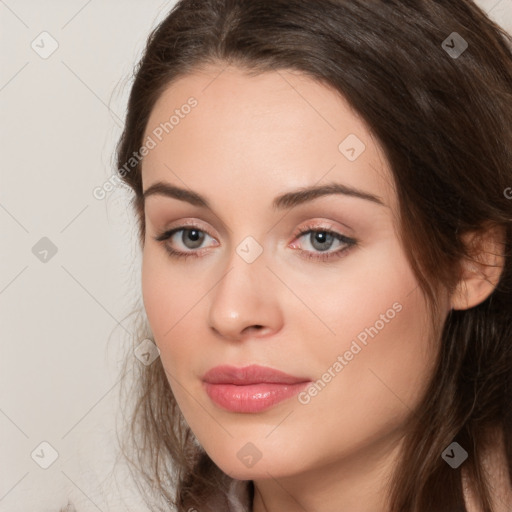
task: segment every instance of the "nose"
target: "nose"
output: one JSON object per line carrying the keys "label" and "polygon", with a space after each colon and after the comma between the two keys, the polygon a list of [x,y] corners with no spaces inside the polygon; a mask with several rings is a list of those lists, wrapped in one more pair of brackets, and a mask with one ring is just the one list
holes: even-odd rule
{"label": "nose", "polygon": [[283,316],[279,296],[279,282],[267,267],[264,257],[260,256],[255,262],[248,263],[234,253],[225,272],[210,294],[209,315],[208,319],[210,328],[219,336],[229,340],[241,340],[248,337],[265,337],[280,330],[282,326]]}

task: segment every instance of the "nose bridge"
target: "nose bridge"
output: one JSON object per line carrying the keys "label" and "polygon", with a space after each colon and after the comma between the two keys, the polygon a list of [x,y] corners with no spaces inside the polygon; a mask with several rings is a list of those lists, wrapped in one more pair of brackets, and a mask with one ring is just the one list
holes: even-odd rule
{"label": "nose bridge", "polygon": [[263,246],[253,236],[247,236],[232,249],[226,264],[225,271],[222,277],[212,292],[209,313],[209,325],[225,337],[238,338],[247,327],[257,326],[273,329],[277,329],[280,321],[280,309],[274,283],[270,280],[272,275],[267,268],[267,260]]}

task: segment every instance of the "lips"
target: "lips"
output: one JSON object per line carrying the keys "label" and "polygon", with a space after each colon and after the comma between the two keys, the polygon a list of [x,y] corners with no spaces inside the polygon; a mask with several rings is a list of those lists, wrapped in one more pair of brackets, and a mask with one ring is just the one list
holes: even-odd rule
{"label": "lips", "polygon": [[298,393],[311,381],[307,378],[293,376],[272,368],[255,365],[240,368],[229,366],[218,366],[208,371],[203,377],[203,382],[206,392],[212,401],[221,407],[232,412],[251,413],[261,412]]}

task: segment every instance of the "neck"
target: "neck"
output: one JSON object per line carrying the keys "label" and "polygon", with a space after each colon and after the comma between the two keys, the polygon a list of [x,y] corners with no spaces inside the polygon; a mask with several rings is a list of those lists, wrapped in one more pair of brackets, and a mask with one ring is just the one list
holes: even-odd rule
{"label": "neck", "polygon": [[383,439],[367,448],[362,452],[333,461],[327,461],[305,472],[288,476],[271,475],[268,479],[254,481],[254,493],[253,512],[279,512],[283,510],[290,512],[318,511],[327,512],[386,512],[390,477],[395,466],[402,446],[402,439],[395,433],[393,438]]}

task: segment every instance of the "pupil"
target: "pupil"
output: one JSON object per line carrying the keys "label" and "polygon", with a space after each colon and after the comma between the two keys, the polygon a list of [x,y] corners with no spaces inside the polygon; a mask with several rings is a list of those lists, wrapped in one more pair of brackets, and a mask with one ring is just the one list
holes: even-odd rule
{"label": "pupil", "polygon": [[183,244],[190,249],[194,249],[199,247],[202,243],[204,236],[205,235],[201,235],[200,231],[195,229],[186,229],[188,230],[183,230],[182,237]]}
{"label": "pupil", "polygon": [[317,232],[312,234],[314,235],[312,245],[318,250],[325,250],[329,248],[330,244],[325,245],[328,241],[332,242],[333,241],[328,239],[333,237],[329,234],[325,232]]}

